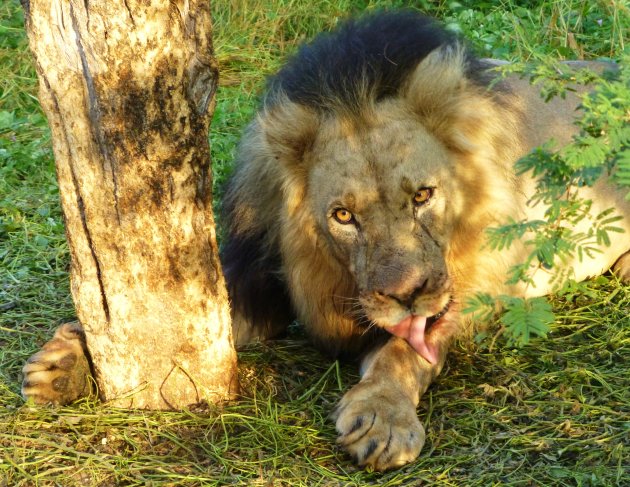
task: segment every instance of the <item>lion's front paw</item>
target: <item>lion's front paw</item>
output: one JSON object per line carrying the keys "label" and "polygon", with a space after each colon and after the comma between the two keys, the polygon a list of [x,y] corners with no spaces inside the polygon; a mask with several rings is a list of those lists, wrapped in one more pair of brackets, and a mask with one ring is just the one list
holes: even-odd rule
{"label": "lion's front paw", "polygon": [[336,420],[336,428],[339,435],[337,443],[350,453],[359,465],[381,471],[401,466],[417,458],[425,442],[425,431],[417,416],[416,410],[411,401],[394,389],[367,383],[360,383],[344,395],[333,416]]}
{"label": "lion's front paw", "polygon": [[50,403],[55,404],[67,404],[80,397],[90,394],[90,366],[83,347],[85,337],[80,325],[72,323],[73,324],[65,324],[58,328],[53,338],[44,345],[41,350],[29,358],[23,369],[24,378],[22,386],[22,394],[27,399],[32,399],[35,403],[42,404]]}

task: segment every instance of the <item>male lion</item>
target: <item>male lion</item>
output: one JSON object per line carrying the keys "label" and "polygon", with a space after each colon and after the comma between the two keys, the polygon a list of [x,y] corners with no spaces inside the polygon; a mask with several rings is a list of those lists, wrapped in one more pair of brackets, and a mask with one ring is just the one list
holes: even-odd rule
{"label": "male lion", "polygon": [[[408,11],[376,14],[348,23],[304,46],[271,81],[261,110],[244,135],[235,171],[223,204],[229,234],[221,256],[233,306],[234,335],[237,345],[278,334],[296,317],[318,345],[333,355],[361,355],[362,380],[345,394],[335,413],[338,442],[362,465],[385,471],[416,459],[426,438],[416,412],[420,396],[442,369],[451,339],[470,333],[469,318],[459,313],[468,298],[479,292],[532,297],[550,292],[550,275],[541,270],[535,277],[535,286],[505,285],[508,268],[522,260],[528,251],[521,243],[499,253],[484,247],[485,230],[509,220],[540,219],[546,208],[528,203],[536,187],[530,175],[515,175],[513,162],[551,137],[562,143],[573,135],[577,97],[543,103],[536,89],[520,79],[497,80],[493,62],[476,59],[459,41],[423,16]],[[82,357],[78,330],[66,326],[25,366],[24,394],[42,402],[64,402],[77,397],[86,383],[77,377],[88,367],[62,362],[69,350]],[[603,182],[580,191],[593,201],[593,215],[612,207],[625,217],[618,224],[626,233],[615,233],[609,247],[593,257],[566,263],[577,280],[600,274],[615,264],[623,278],[630,278],[630,205],[619,191]]]}

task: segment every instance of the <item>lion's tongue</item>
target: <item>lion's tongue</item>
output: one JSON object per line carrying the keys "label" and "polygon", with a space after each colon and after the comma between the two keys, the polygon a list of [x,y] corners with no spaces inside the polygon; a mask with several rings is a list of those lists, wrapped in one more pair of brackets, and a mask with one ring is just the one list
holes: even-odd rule
{"label": "lion's tongue", "polygon": [[425,341],[425,330],[427,317],[411,315],[401,321],[396,325],[385,329],[394,335],[405,339],[416,351],[419,355],[426,359],[429,363],[433,364],[437,363],[437,353],[436,349]]}

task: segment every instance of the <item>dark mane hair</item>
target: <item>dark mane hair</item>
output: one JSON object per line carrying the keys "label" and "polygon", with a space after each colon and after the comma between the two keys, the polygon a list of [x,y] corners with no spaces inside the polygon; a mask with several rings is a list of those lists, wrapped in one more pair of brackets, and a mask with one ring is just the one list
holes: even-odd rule
{"label": "dark mane hair", "polygon": [[462,44],[456,35],[447,31],[433,19],[412,10],[377,11],[361,17],[344,21],[333,32],[321,34],[310,43],[302,46],[280,71],[269,80],[265,102],[267,106],[273,105],[279,95],[288,97],[291,101],[307,106],[321,112],[331,111],[342,108],[347,111],[356,112],[371,102],[396,95],[404,82],[418,64],[432,51],[441,46],[456,46]]}

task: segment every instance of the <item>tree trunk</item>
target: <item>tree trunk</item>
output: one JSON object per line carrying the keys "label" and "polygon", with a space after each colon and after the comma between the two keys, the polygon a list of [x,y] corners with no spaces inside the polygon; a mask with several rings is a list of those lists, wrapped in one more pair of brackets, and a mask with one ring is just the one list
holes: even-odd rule
{"label": "tree trunk", "polygon": [[67,237],[71,253],[71,286],[78,317],[85,330],[101,398],[121,407],[161,409],[185,407],[203,400],[216,401],[232,397],[236,384],[236,356],[233,348],[227,295],[218,257],[212,210],[210,159],[207,135],[219,70],[213,56],[209,1],[199,0],[110,0],[99,2],[70,0],[24,0],[30,46],[35,56],[40,83],[40,100],[51,127]]}

